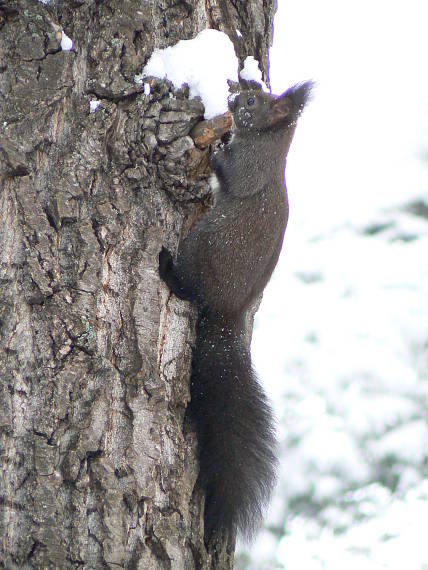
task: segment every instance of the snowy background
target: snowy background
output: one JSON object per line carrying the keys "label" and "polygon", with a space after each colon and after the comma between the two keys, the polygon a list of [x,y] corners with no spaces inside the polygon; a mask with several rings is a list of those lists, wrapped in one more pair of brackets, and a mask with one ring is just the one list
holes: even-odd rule
{"label": "snowy background", "polygon": [[281,259],[257,316],[252,348],[255,365],[274,403],[280,424],[281,454],[280,482],[264,530],[250,548],[240,544],[237,567],[249,570],[384,570],[428,570],[428,72],[427,0],[363,0],[355,4],[338,0],[280,0],[275,23],[275,37],[271,57],[272,90],[278,94],[291,84],[311,77],[319,83],[313,101],[302,117],[289,156],[286,175],[291,207],[290,218]]}

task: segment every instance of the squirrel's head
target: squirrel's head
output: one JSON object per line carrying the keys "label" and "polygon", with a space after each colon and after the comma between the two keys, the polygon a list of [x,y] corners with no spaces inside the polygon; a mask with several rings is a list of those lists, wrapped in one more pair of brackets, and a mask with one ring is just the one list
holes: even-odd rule
{"label": "squirrel's head", "polygon": [[288,127],[295,125],[299,116],[303,110],[310,97],[311,90],[313,86],[313,82],[307,81],[289,88],[286,92],[279,96],[275,96],[256,89],[246,90],[230,97],[229,102],[229,108],[233,116],[235,126],[238,131],[257,131],[288,130]]}

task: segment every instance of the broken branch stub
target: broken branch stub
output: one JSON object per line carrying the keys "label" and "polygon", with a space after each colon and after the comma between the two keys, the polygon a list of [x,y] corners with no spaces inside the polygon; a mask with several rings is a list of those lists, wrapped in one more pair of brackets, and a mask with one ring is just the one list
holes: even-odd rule
{"label": "broken branch stub", "polygon": [[232,125],[232,116],[229,111],[221,115],[217,116],[212,119],[202,121],[195,125],[190,134],[196,146],[200,148],[205,148],[220,138],[229,131]]}

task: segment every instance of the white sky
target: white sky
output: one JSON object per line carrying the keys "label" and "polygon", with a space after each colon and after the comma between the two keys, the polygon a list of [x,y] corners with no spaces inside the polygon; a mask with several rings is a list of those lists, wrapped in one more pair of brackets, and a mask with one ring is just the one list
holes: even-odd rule
{"label": "white sky", "polygon": [[289,156],[287,178],[293,213],[300,220],[306,218],[323,228],[333,217],[338,224],[350,219],[368,221],[375,207],[391,205],[428,187],[428,178],[419,159],[423,140],[428,149],[428,2],[424,0],[393,1],[381,0],[363,0],[357,3],[338,0],[280,0],[275,22],[274,45],[271,51],[271,76],[273,92],[281,92],[292,83],[312,77],[318,84],[313,103],[302,118]]}

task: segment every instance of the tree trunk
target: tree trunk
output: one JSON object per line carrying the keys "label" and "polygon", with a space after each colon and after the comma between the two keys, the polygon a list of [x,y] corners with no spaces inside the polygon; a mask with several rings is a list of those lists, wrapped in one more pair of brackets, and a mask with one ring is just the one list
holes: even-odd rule
{"label": "tree trunk", "polygon": [[[203,536],[203,495],[197,484],[197,442],[191,426],[184,422],[196,314],[192,306],[173,297],[158,276],[158,254],[163,244],[175,251],[180,235],[208,203],[208,153],[195,148],[188,132],[202,118],[203,108],[197,100],[189,101],[185,89],[173,93],[168,83],[154,82],[149,96],[133,80],[154,50],[192,37],[208,26],[228,32],[241,58],[251,54],[260,60],[266,75],[275,0],[241,2],[211,1],[53,0],[47,4],[30,0],[0,1],[0,159],[1,181],[0,210],[0,419],[2,475],[0,493],[0,564],[2,568],[54,568],[225,569],[233,567],[234,537],[206,546]],[[62,30],[74,41],[72,51],[60,50]],[[95,112],[90,113],[90,101],[101,101]]]}

